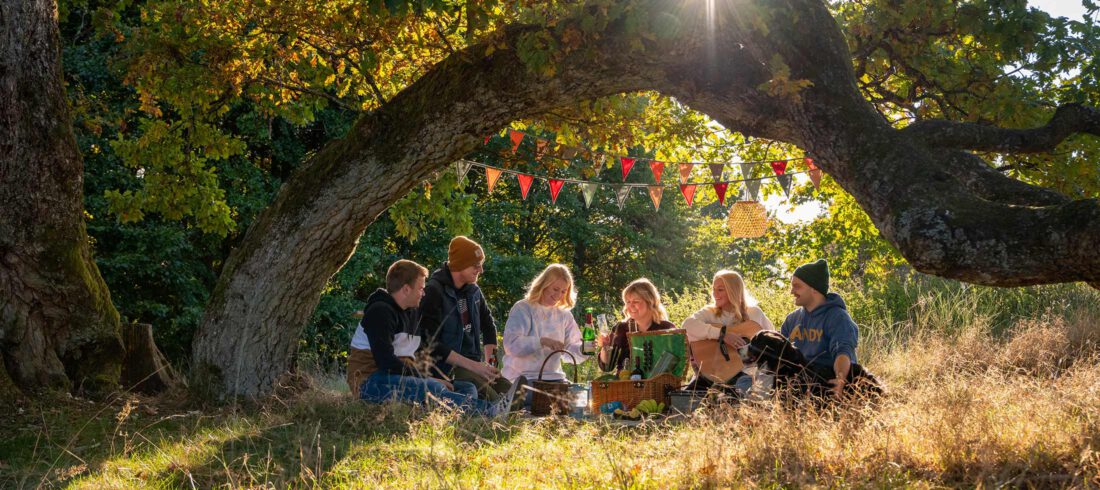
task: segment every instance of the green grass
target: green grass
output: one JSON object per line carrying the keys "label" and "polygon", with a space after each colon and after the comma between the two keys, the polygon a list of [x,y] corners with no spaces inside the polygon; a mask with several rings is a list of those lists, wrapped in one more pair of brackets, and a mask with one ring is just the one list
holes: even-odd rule
{"label": "green grass", "polygon": [[890,293],[851,297],[852,310],[860,312],[864,338],[859,353],[888,384],[891,394],[875,407],[826,410],[777,406],[713,407],[682,423],[625,428],[604,422],[579,423],[570,419],[531,419],[502,422],[463,418],[447,411],[400,405],[369,405],[353,400],[332,378],[318,378],[314,389],[259,405],[197,409],[176,398],[121,397],[104,404],[54,396],[0,414],[0,488],[215,488],[219,487],[372,488],[532,488],[867,487],[1100,487],[1100,367],[1097,293],[1077,285],[1015,290],[963,287],[932,281],[897,285]]}

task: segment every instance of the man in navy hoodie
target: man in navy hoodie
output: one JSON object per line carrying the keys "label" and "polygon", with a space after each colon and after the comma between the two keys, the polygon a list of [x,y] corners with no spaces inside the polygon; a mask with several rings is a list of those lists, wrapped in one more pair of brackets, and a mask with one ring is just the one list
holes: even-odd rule
{"label": "man in navy hoodie", "polygon": [[781,333],[788,338],[808,360],[811,368],[828,379],[833,393],[839,395],[845,384],[852,364],[857,362],[855,351],[858,341],[858,328],[848,312],[844,301],[837,293],[829,293],[829,272],[827,263],[824,259],[797,267],[791,280],[791,293],[798,308],[787,316],[781,328]]}

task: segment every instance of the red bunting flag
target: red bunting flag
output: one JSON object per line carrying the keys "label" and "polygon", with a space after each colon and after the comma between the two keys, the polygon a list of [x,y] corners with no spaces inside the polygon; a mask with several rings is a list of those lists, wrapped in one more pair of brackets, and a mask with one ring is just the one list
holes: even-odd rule
{"label": "red bunting flag", "polygon": [[625,183],[627,175],[632,168],[636,160],[635,158],[620,157],[622,168],[622,178]]}
{"label": "red bunting flag", "polygon": [[663,193],[663,186],[659,185],[649,185],[648,188],[649,195],[654,206],[655,210],[659,210],[661,200]]}
{"label": "red bunting flag", "polygon": [[812,171],[813,170],[818,169],[813,159],[808,157],[807,157],[803,159],[808,171]]}
{"label": "red bunting flag", "polygon": [[527,196],[533,182],[534,178],[532,175],[521,174],[517,174],[517,178],[520,185],[522,198],[525,200]]}
{"label": "red bunting flag", "polygon": [[489,193],[492,193],[493,190],[500,177],[501,177],[502,171],[498,169],[486,167],[485,170],[486,171],[487,187]]}
{"label": "red bunting flag", "polygon": [[697,185],[691,184],[693,185],[679,185],[682,194],[690,208],[693,204],[693,200],[696,190]]}
{"label": "red bunting flag", "polygon": [[486,145],[487,145],[490,140],[492,135],[491,134],[484,136],[484,140],[483,144]]}
{"label": "red bunting flag", "polygon": [[728,183],[724,182],[718,183],[713,184],[714,189],[717,195],[719,202],[724,206],[725,195],[728,187]]}
{"label": "red bunting flag", "polygon": [[524,137],[523,133],[510,129],[509,128],[509,133],[510,139],[513,144],[512,149],[513,155],[517,150]]}
{"label": "red bunting flag", "polygon": [[679,171],[681,184],[685,184],[691,173],[693,165],[690,163],[679,163]]}
{"label": "red bunting flag", "polygon": [[664,162],[656,161],[650,162],[650,167],[654,177],[656,183],[660,185],[665,164]]}
{"label": "red bunting flag", "polygon": [[815,188],[815,189],[819,189],[822,176],[822,170],[818,168],[812,168],[808,173],[811,180]]}
{"label": "red bunting flag", "polygon": [[770,164],[776,175],[784,175],[786,171],[787,165],[787,161],[774,161]]}
{"label": "red bunting flag", "polygon": [[565,182],[564,180],[556,179],[549,179],[548,182],[552,199],[552,203],[555,203],[559,193]]}

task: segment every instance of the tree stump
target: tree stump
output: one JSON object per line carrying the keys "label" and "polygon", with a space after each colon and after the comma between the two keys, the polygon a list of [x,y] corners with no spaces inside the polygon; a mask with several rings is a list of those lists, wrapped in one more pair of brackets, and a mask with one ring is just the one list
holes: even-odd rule
{"label": "tree stump", "polygon": [[150,324],[122,324],[121,331],[126,351],[122,369],[120,382],[121,388],[148,394],[156,394],[181,383],[180,378],[156,346],[152,334],[152,328]]}

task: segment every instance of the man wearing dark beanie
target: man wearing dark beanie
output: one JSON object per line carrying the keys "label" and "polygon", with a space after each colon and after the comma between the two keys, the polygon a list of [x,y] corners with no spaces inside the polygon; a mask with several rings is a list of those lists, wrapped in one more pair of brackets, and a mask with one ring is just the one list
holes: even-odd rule
{"label": "man wearing dark beanie", "polygon": [[857,362],[855,351],[858,341],[858,327],[849,315],[844,301],[838,294],[829,292],[829,271],[827,262],[823,259],[797,267],[791,280],[791,293],[798,308],[787,316],[781,328],[781,333],[789,339],[810,362],[810,367],[816,371],[824,374],[832,386],[832,390],[839,395],[847,379],[852,363]]}
{"label": "man wearing dark beanie", "polygon": [[440,370],[457,381],[467,381],[477,386],[479,397],[495,402],[511,384],[501,376],[496,367],[486,362],[496,356],[497,329],[489,307],[476,283],[484,269],[485,252],[479,244],[465,236],[456,236],[449,244],[447,262],[432,274],[425,288],[425,295],[420,303],[421,327],[424,336],[430,344]]}

